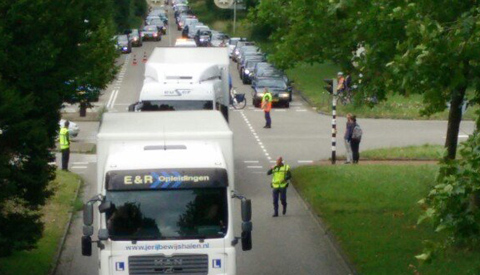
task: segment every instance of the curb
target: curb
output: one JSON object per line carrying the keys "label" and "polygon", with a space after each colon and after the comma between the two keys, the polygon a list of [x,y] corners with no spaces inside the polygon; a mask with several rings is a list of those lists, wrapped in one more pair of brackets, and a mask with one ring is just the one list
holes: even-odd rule
{"label": "curb", "polygon": [[[56,255],[55,257],[54,264],[51,269],[48,273],[49,275],[53,275],[55,274],[59,264],[65,242],[72,223],[72,219],[74,213],[73,208],[69,215],[68,222],[63,234],[61,241],[57,249]],[[76,192],[74,197],[72,200],[73,203],[78,197],[79,192],[82,186],[82,180],[80,179],[79,178],[78,183],[79,185]]]}
{"label": "curb", "polygon": [[336,238],[330,231],[321,218],[321,217],[316,214],[311,206],[296,189],[293,183],[293,189],[299,198],[301,202],[305,208],[312,217],[328,241],[328,242],[338,258],[342,259],[344,264],[344,268],[349,271],[348,275],[357,275],[358,273],[355,267],[341,247],[338,243]]}
{"label": "curb", "polygon": [[[308,103],[309,106],[313,108],[314,106],[314,105],[300,90],[294,89],[294,92],[298,94],[304,101]],[[331,115],[331,113],[327,113],[317,109],[315,109],[315,112],[319,114],[326,115]],[[339,116],[337,113],[337,117]]]}

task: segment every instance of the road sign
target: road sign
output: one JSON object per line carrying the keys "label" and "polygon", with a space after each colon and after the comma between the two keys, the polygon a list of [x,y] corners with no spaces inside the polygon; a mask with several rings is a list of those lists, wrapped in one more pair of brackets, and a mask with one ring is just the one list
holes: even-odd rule
{"label": "road sign", "polygon": [[214,0],[214,4],[215,3],[217,7],[224,9],[230,8],[233,4],[234,4],[235,0]]}

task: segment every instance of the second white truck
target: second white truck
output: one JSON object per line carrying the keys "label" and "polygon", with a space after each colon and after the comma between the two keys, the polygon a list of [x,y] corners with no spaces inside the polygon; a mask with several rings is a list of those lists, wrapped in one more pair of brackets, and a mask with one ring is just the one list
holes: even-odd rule
{"label": "second white truck", "polygon": [[[228,121],[228,108],[230,95],[229,90],[229,77],[228,68],[229,64],[228,51],[226,48],[190,48],[168,47],[156,47],[146,64],[144,83],[138,103],[133,104],[129,107],[129,111],[142,111],[149,110],[150,103],[154,101],[157,106],[162,104],[162,101],[169,101],[168,105],[175,104],[182,105],[181,101],[191,101],[193,97],[199,101],[214,101],[211,110],[219,110]],[[191,110],[202,109],[197,107],[192,107]],[[159,108],[153,110],[169,110]]]}

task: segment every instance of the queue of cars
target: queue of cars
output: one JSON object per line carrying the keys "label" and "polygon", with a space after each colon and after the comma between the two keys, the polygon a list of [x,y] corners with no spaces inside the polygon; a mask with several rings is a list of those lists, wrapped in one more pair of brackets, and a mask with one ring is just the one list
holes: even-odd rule
{"label": "queue of cars", "polygon": [[[195,42],[197,47],[225,47],[229,44],[227,42],[229,38],[226,34],[211,29],[206,25],[198,20],[198,19],[188,5],[188,1],[184,0],[176,0],[172,2],[174,13],[177,26],[177,30],[182,31],[182,38],[187,39],[191,39]],[[184,44],[181,41],[180,44]]]}
{"label": "queue of cars", "polygon": [[250,84],[252,88],[252,104],[256,107],[260,107],[266,88],[273,95],[273,106],[282,106],[288,108],[292,99],[292,83],[282,71],[274,67],[274,65],[266,61],[266,56],[252,41],[248,41],[244,38],[229,38],[228,45],[230,58],[237,63],[238,72],[243,84]]}
{"label": "queue of cars", "polygon": [[142,47],[144,41],[161,41],[162,35],[166,35],[167,31],[168,22],[168,18],[164,10],[160,8],[156,8],[151,11],[145,19],[144,26],[140,29],[136,29],[126,30],[124,34],[115,36],[114,39],[116,43],[116,48],[122,53],[129,53],[132,51],[132,47]]}

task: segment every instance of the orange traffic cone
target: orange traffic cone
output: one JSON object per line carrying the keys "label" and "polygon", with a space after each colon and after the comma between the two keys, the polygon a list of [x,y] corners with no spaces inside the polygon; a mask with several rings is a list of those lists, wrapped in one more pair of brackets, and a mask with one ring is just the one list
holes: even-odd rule
{"label": "orange traffic cone", "polygon": [[147,55],[145,51],[144,54],[142,62],[145,63],[146,63],[148,59],[147,60]]}
{"label": "orange traffic cone", "polygon": [[133,66],[137,65],[136,55],[134,55],[132,65],[135,65]]}

